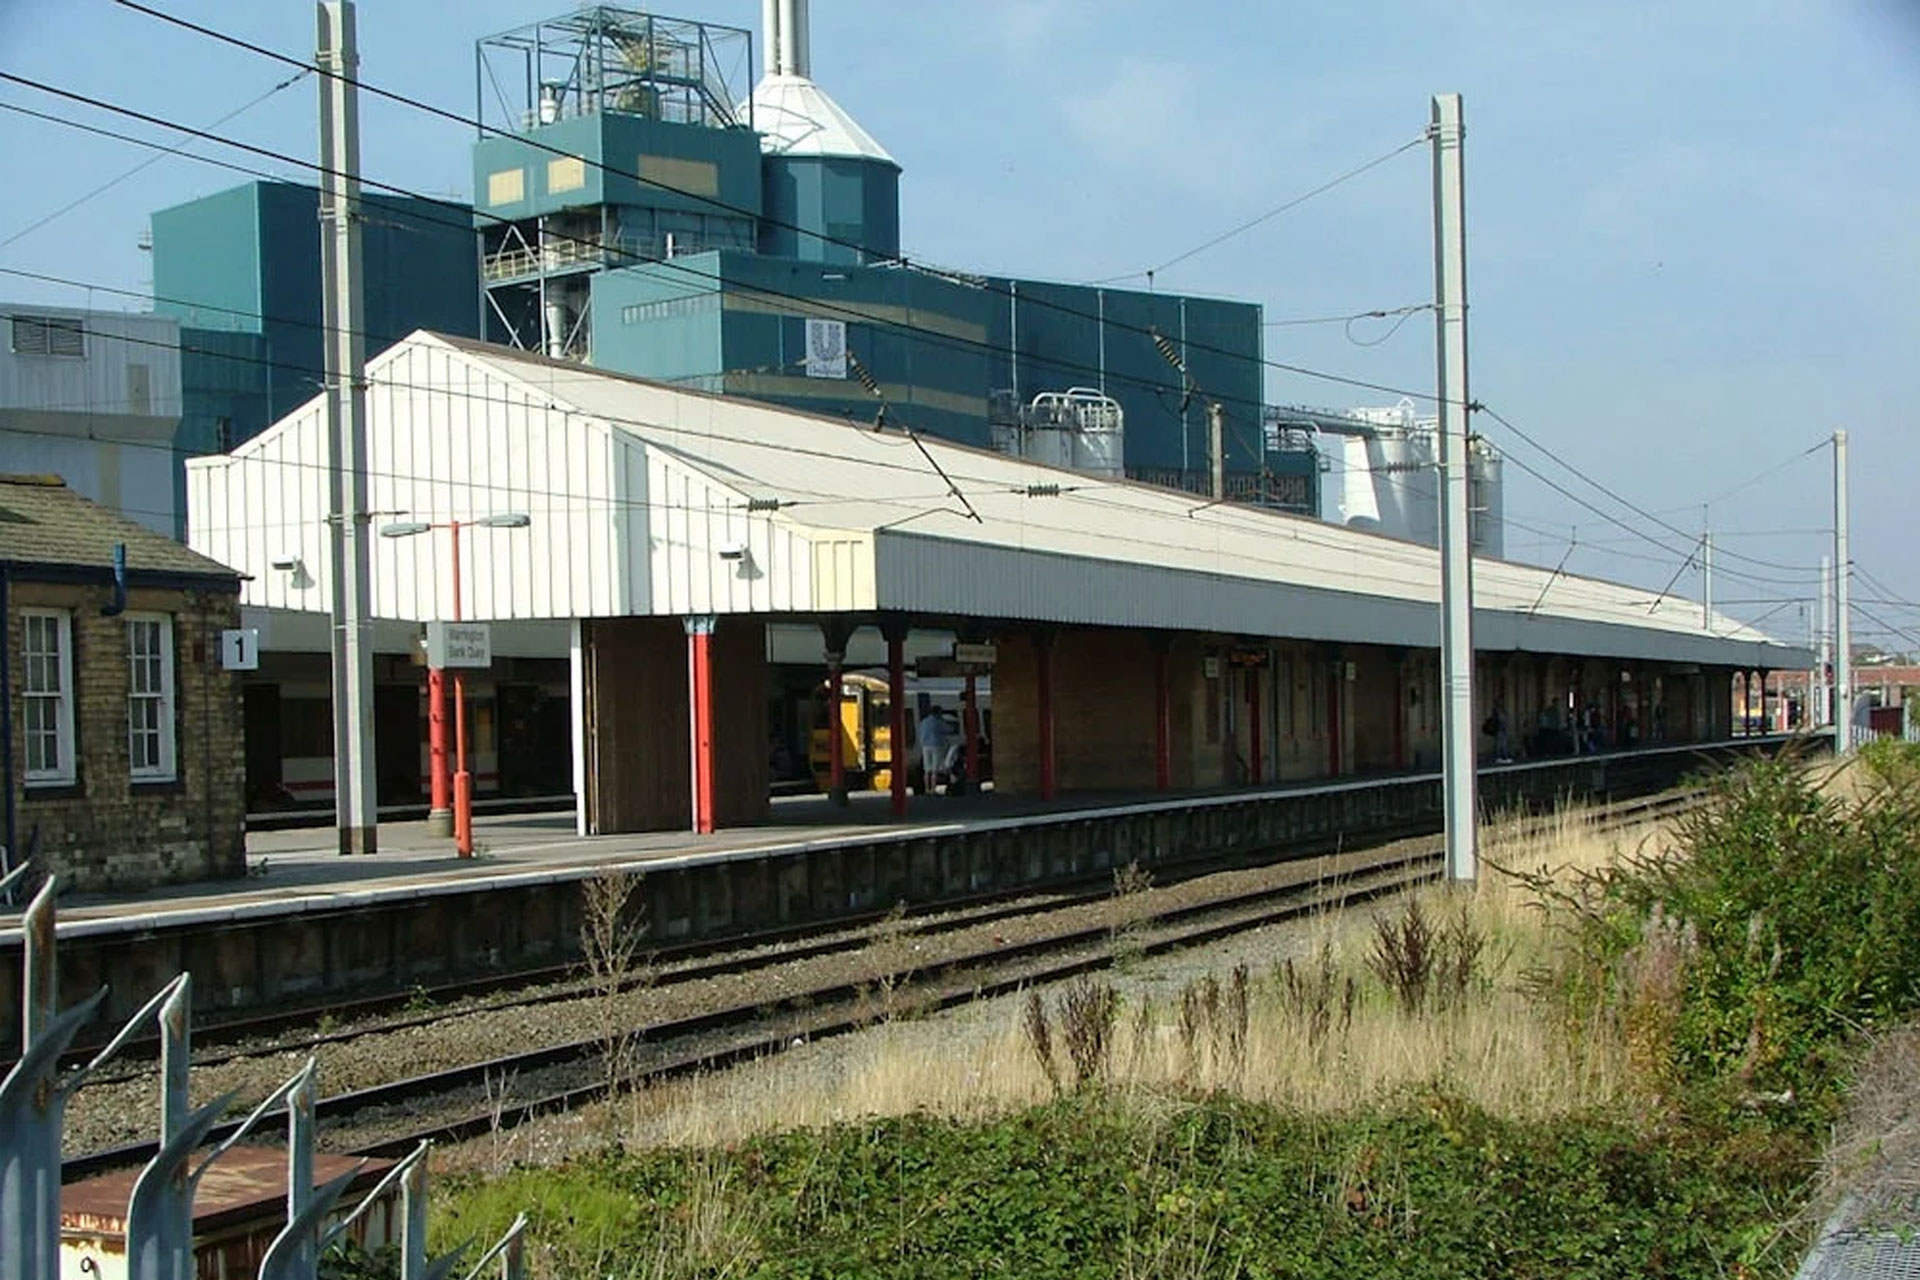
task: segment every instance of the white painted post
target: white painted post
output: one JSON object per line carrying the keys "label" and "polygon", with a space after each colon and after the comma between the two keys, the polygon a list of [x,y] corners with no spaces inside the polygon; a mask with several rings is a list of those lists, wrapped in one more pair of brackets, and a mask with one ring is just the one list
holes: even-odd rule
{"label": "white painted post", "polygon": [[334,775],[339,853],[371,854],[377,851],[376,767],[374,755],[370,564],[364,352],[364,302],[360,284],[361,260],[360,201],[356,26],[353,0],[324,0],[318,8],[316,65],[320,72],[321,243],[332,550],[330,605],[332,628],[332,692],[334,708]]}
{"label": "white painted post", "polygon": [[1834,536],[1835,615],[1834,694],[1833,712],[1835,727],[1834,749],[1837,754],[1849,750],[1853,743],[1853,706],[1851,660],[1850,593],[1851,567],[1850,563],[1847,458],[1847,432],[1837,429],[1833,434],[1834,502],[1835,517]]}
{"label": "white painted post", "polygon": [[1476,732],[1473,683],[1472,596],[1468,422],[1469,410],[1462,101],[1458,93],[1433,96],[1431,136],[1434,168],[1437,371],[1440,408],[1439,434],[1442,498],[1440,511],[1443,691],[1443,762],[1447,876],[1452,881],[1472,881],[1476,876]]}

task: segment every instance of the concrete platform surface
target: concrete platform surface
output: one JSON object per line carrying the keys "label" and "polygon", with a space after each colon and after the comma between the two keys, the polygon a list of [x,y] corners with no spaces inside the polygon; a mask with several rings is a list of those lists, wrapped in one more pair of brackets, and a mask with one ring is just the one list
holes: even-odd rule
{"label": "concrete platform surface", "polygon": [[[341,856],[333,827],[248,833],[246,879],[185,882],[135,892],[61,895],[58,908],[60,936],[90,934],[89,924],[120,929],[234,921],[263,915],[354,907],[399,898],[574,879],[608,869],[648,869],[858,843],[866,839],[945,835],[1048,818],[1152,808],[1218,804],[1221,800],[1374,786],[1434,777],[1426,773],[1273,786],[1252,790],[1167,793],[1078,793],[1050,801],[980,794],[915,796],[907,820],[894,821],[886,793],[858,793],[838,808],[819,795],[775,798],[769,821],[703,836],[681,831],[581,837],[571,813],[475,816],[475,857],[459,859],[449,838],[430,835],[425,822],[382,823],[379,854],[368,857]],[[0,906],[0,945],[19,940],[20,908]]]}
{"label": "concrete platform surface", "polygon": [[[62,896],[59,902],[60,936],[83,936],[100,931],[190,926],[367,906],[399,899],[573,881],[609,868],[655,870],[916,837],[931,838],[1032,823],[1247,803],[1289,796],[1433,783],[1438,773],[1423,771],[1232,789],[1177,793],[1080,792],[1049,801],[987,794],[914,796],[907,821],[895,822],[885,793],[858,793],[842,808],[817,795],[775,798],[768,822],[703,836],[679,831],[587,837],[577,836],[572,813],[476,816],[474,858],[458,859],[448,838],[429,835],[424,821],[382,824],[378,855],[355,858],[338,855],[334,827],[248,833],[248,877],[234,880],[190,882],[133,892]],[[1643,748],[1639,751],[1482,766],[1483,777],[1559,769],[1623,757],[1711,753],[1714,747],[1757,743],[1755,738],[1726,743]],[[0,906],[0,946],[20,942],[20,908]]]}

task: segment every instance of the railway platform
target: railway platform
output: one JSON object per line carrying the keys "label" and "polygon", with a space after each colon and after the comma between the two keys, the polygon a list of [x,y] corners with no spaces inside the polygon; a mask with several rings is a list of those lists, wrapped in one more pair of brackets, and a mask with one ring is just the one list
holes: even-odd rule
{"label": "railway platform", "polygon": [[[578,952],[582,881],[612,870],[637,875],[650,942],[661,946],[854,921],[908,904],[957,903],[1084,882],[1132,862],[1162,874],[1195,865],[1312,855],[1354,843],[1438,832],[1441,812],[1440,776],[1432,771],[1187,794],[1079,793],[1050,800],[988,794],[927,798],[912,821],[894,820],[886,795],[859,796],[843,809],[814,796],[779,800],[766,821],[710,834],[662,832],[579,837],[569,815],[498,816],[477,820],[475,858],[459,859],[420,822],[383,827],[383,852],[375,858],[341,858],[330,829],[252,833],[246,879],[61,899],[59,929],[62,1003],[109,986],[105,1017],[137,1006],[177,971],[193,972],[196,1007],[212,1013],[340,998],[553,966]],[[1754,737],[1711,745],[1672,746],[1484,767],[1480,792],[1489,811],[1547,804],[1570,796],[1613,798],[1657,791],[1720,761],[1786,747],[1793,737]],[[17,909],[0,910],[0,1028],[16,1029],[22,935]]]}

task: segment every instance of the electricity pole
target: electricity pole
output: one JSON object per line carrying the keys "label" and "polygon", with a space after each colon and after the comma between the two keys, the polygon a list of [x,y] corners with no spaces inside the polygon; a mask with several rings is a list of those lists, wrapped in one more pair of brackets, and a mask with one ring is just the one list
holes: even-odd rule
{"label": "electricity pole", "polygon": [[1208,402],[1211,496],[1215,502],[1225,501],[1224,412],[1223,406],[1218,400],[1212,400]]}
{"label": "electricity pole", "polygon": [[1851,677],[1850,592],[1851,567],[1849,545],[1847,434],[1843,429],[1833,432],[1834,502],[1835,521],[1834,530],[1835,620],[1834,687],[1833,719],[1835,727],[1834,750],[1836,754],[1850,750],[1853,738],[1853,703]]}
{"label": "electricity pole", "polygon": [[1702,624],[1703,630],[1711,631],[1713,624],[1713,542],[1710,529],[1703,531],[1702,540],[1703,615]]}
{"label": "electricity pole", "polygon": [[1433,96],[1431,137],[1434,167],[1436,312],[1441,498],[1440,520],[1443,698],[1443,776],[1447,877],[1453,881],[1472,881],[1476,876],[1476,733],[1473,676],[1471,545],[1468,458],[1468,370],[1462,103],[1458,93]]}
{"label": "electricity pole", "polygon": [[1814,727],[1824,727],[1831,724],[1831,678],[1832,600],[1832,559],[1830,553],[1821,557],[1820,596],[1818,604],[1818,629],[1816,635],[1816,665],[1814,683],[1810,685],[1809,696],[1814,708]]}
{"label": "electricity pole", "polygon": [[320,72],[321,251],[332,553],[330,594],[336,814],[340,854],[371,854],[377,852],[370,592],[370,562],[364,364],[364,305],[360,284],[361,250],[356,28],[353,0],[324,0],[318,7],[316,64]]}

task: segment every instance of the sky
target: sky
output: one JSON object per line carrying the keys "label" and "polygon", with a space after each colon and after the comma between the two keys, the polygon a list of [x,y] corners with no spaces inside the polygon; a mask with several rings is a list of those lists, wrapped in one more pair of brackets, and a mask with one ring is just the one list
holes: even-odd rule
{"label": "sky", "polygon": [[[1083,281],[1141,274],[1422,136],[1436,91],[1465,97],[1471,395],[1542,447],[1482,413],[1474,426],[1507,455],[1508,556],[1698,596],[1699,573],[1681,567],[1704,520],[1716,535],[1716,601],[1787,639],[1802,638],[1832,517],[1831,432],[1850,434],[1857,640],[1920,651],[1920,445],[1913,420],[1920,342],[1920,0],[1707,0],[1546,5],[1535,0],[1182,0],[814,0],[813,76],[902,162],[903,251],[931,265]],[[1255,300],[1265,308],[1267,360],[1427,394],[1434,387],[1433,319],[1285,324],[1432,302],[1431,157],[1418,145],[1154,276],[1155,288]],[[268,94],[214,131],[296,156],[313,155],[316,88],[311,78],[269,94],[288,69],[103,0],[0,0],[0,68],[203,128]],[[0,266],[135,291],[149,286],[140,240],[150,211],[244,181],[232,172],[171,155],[23,236],[24,230],[153,154],[0,110],[0,152],[12,169],[0,220]],[[475,39],[563,11],[571,0],[360,0],[362,79],[472,116]],[[422,192],[468,198],[470,128],[376,99],[362,99],[365,173]],[[293,55],[311,55],[314,6],[301,0],[151,0],[162,9]],[[1396,397],[1270,368],[1269,401],[1332,407],[1392,403]],[[0,299],[108,306],[128,300],[0,274]],[[756,30],[757,0],[672,0],[659,11]],[[161,138],[167,136],[0,82],[0,101]],[[1529,468],[1606,513],[1597,515],[1527,473]],[[223,154],[296,179],[293,167]],[[1596,483],[1672,527],[1633,514]]]}

